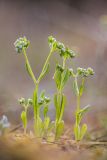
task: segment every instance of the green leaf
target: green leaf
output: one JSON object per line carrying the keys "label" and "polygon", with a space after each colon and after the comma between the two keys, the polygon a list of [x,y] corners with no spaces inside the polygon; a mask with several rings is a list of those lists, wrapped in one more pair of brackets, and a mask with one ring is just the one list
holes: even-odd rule
{"label": "green leaf", "polygon": [[60,107],[58,103],[58,96],[60,95],[55,94],[54,97],[54,103],[56,111],[56,119],[58,119],[60,110]]}
{"label": "green leaf", "polygon": [[75,125],[74,128],[75,139],[78,141],[79,139],[80,141],[80,129],[79,125]]}
{"label": "green leaf", "polygon": [[81,116],[80,112],[76,112],[76,118],[77,124],[80,124],[81,120]]}
{"label": "green leaf", "polygon": [[37,107],[37,90],[35,89],[33,93],[33,106],[36,107]]}
{"label": "green leaf", "polygon": [[27,116],[25,111],[22,111],[21,116],[22,121],[23,123],[23,127],[26,128],[27,124]]}
{"label": "green leaf", "polygon": [[73,89],[76,96],[80,95],[79,94],[78,86],[76,81],[74,81],[73,84]]}
{"label": "green leaf", "polygon": [[64,111],[66,102],[66,98],[63,94],[62,96],[62,100],[61,103],[60,114],[59,121],[61,121],[63,116]]}
{"label": "green leaf", "polygon": [[48,106],[45,106],[44,109],[43,113],[44,111],[44,117],[46,117],[48,112]]}
{"label": "green leaf", "polygon": [[40,98],[44,98],[45,96],[45,90],[43,90],[40,95]]}
{"label": "green leaf", "polygon": [[91,106],[89,105],[86,106],[82,109],[80,110],[79,114],[82,118],[84,114],[89,111],[89,110]]}
{"label": "green leaf", "polygon": [[50,117],[46,117],[44,120],[44,129],[47,130],[49,126],[50,122]]}
{"label": "green leaf", "polygon": [[27,63],[25,64],[26,70],[27,71],[29,76],[32,78],[32,73],[30,68],[28,64]]}
{"label": "green leaf", "polygon": [[87,129],[87,125],[85,124],[83,124],[81,128],[80,135],[80,139],[81,141],[86,133]]}
{"label": "green leaf", "polygon": [[38,117],[35,124],[34,125],[35,133],[37,137],[42,135],[43,125],[42,119],[39,117]]}
{"label": "green leaf", "polygon": [[40,76],[39,81],[49,72],[49,66],[50,68],[49,62],[44,69]]}
{"label": "green leaf", "polygon": [[56,130],[56,139],[58,139],[62,134],[64,130],[64,121],[62,121],[58,123]]}
{"label": "green leaf", "polygon": [[79,95],[82,96],[84,90],[84,86],[82,84],[79,89]]}
{"label": "green leaf", "polygon": [[56,128],[55,127],[55,122],[53,121],[51,122],[50,123],[50,124],[48,128],[48,130],[49,132],[53,130],[52,129]]}
{"label": "green leaf", "polygon": [[60,89],[61,81],[61,76],[62,72],[60,70],[56,70],[54,75],[54,79],[56,83],[57,88]]}
{"label": "green leaf", "polygon": [[70,73],[68,69],[66,69],[62,72],[61,77],[61,89],[63,89],[68,80],[70,76]]}
{"label": "green leaf", "polygon": [[84,77],[82,80],[82,83],[79,89],[79,95],[82,96],[85,86],[84,88]]}

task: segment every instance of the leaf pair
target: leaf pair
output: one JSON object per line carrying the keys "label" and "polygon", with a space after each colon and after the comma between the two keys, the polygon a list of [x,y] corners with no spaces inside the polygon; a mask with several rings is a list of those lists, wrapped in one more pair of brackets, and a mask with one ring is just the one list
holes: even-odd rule
{"label": "leaf pair", "polygon": [[70,76],[70,73],[68,69],[64,69],[63,71],[58,69],[57,68],[54,75],[55,83],[56,81],[56,85],[58,89],[58,90],[62,90],[64,87]]}
{"label": "leaf pair", "polygon": [[61,121],[63,116],[64,111],[66,102],[66,97],[64,95],[56,94],[54,96],[54,103],[56,110],[56,121]]}
{"label": "leaf pair", "polygon": [[89,111],[90,107],[90,105],[85,106],[82,110],[81,108],[79,112],[76,112],[76,116],[77,122],[79,125],[85,113]]}
{"label": "leaf pair", "polygon": [[55,135],[56,139],[60,137],[63,132],[64,128],[64,121],[62,119],[65,107],[66,99],[67,98],[63,95],[59,95],[55,94],[54,99],[54,104],[56,108],[56,115],[55,130]]}
{"label": "leaf pair", "polygon": [[57,140],[62,134],[64,130],[64,121],[63,120],[59,122],[56,127],[55,139]]}
{"label": "leaf pair", "polygon": [[75,79],[73,83],[73,89],[76,96],[82,96],[84,89],[84,79],[82,79],[82,82],[79,88],[78,86],[77,77],[75,77]]}
{"label": "leaf pair", "polygon": [[80,126],[79,125],[75,125],[74,128],[75,138],[77,141],[82,140],[87,131],[87,125],[85,124],[84,123],[80,129]]}
{"label": "leaf pair", "polygon": [[81,111],[77,111],[76,114],[76,123],[74,127],[75,139],[78,140],[82,140],[82,139],[84,136],[87,130],[87,125],[85,124],[84,123],[80,129],[80,126],[79,126],[83,117],[85,113],[89,111],[90,107],[90,105],[88,105],[86,106],[82,109],[79,110]]}

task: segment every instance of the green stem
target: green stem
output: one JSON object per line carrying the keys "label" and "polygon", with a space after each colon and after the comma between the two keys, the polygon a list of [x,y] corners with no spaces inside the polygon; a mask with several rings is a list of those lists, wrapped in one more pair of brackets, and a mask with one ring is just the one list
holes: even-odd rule
{"label": "green stem", "polygon": [[39,112],[38,114],[38,92],[39,84],[37,82],[36,87],[34,91],[34,97],[33,101],[34,111],[34,118],[36,122]]}
{"label": "green stem", "polygon": [[77,111],[81,110],[80,109],[80,95],[78,95],[77,98]]}
{"label": "green stem", "polygon": [[66,58],[63,58],[63,69],[65,69]]}
{"label": "green stem", "polygon": [[75,76],[75,85],[76,89],[77,101],[76,113],[76,117],[75,120],[76,118],[75,125],[75,138],[77,142],[80,138],[80,132],[79,119],[78,115],[79,116],[78,114],[80,110],[80,98],[79,89],[78,85],[77,76]]}
{"label": "green stem", "polygon": [[24,135],[26,135],[27,129],[27,112],[28,106],[24,106],[26,115],[26,126],[24,128]]}
{"label": "green stem", "polygon": [[61,100],[62,94],[61,90],[59,91],[58,92],[57,101],[58,105],[56,106],[58,106],[57,111],[57,119],[56,119],[58,123],[59,121],[60,114],[61,106]]}
{"label": "green stem", "polygon": [[35,85],[36,85],[37,82],[33,72],[31,67],[27,56],[26,51],[27,50],[23,49],[23,53],[25,58],[26,63],[29,68],[30,73]]}
{"label": "green stem", "polygon": [[79,89],[78,85],[77,76],[75,76],[75,86],[77,98],[77,111],[81,110],[80,109],[80,98]]}
{"label": "green stem", "polygon": [[44,71],[48,63],[53,52],[53,47],[52,47],[46,60],[42,70],[40,75],[38,79],[38,82],[39,84],[42,74]]}

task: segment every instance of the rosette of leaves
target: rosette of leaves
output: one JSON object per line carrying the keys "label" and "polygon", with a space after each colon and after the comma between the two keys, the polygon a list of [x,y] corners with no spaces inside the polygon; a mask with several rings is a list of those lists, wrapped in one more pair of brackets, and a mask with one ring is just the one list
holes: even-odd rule
{"label": "rosette of leaves", "polygon": [[[75,139],[78,141],[82,140],[87,131],[87,124],[82,124],[84,125],[80,126],[81,125],[81,121],[83,118],[86,112],[87,113],[90,109],[90,105],[88,105],[81,109],[80,105],[81,97],[83,93],[85,86],[85,79],[90,76],[94,75],[94,72],[92,68],[86,68],[88,69],[80,68],[81,67],[77,68],[77,72],[76,74],[72,71],[74,70],[71,70],[71,74],[74,78],[73,87],[75,94],[77,98],[77,106],[75,114],[75,119],[76,119],[75,123],[74,128]],[[80,78],[81,80],[81,84],[78,84],[78,79]]]}

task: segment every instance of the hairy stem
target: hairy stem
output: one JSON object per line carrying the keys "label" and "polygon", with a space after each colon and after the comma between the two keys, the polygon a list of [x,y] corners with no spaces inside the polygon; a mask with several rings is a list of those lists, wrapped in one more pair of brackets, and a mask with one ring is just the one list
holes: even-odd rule
{"label": "hairy stem", "polygon": [[25,58],[26,63],[29,68],[31,75],[33,81],[36,86],[36,84],[37,82],[33,72],[28,59],[25,49],[23,49],[23,53]]}

